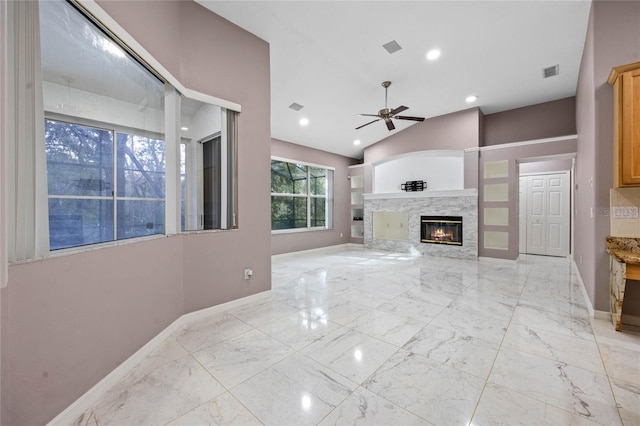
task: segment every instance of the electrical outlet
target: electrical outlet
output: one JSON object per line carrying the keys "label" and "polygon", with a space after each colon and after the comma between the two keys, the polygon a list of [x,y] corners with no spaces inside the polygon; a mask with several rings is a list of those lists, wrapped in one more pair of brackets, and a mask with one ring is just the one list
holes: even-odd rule
{"label": "electrical outlet", "polygon": [[245,280],[249,280],[252,277],[253,273],[252,269],[245,269],[244,272],[244,278]]}
{"label": "electrical outlet", "polygon": [[343,233],[340,233],[340,238],[344,237],[343,236]]}

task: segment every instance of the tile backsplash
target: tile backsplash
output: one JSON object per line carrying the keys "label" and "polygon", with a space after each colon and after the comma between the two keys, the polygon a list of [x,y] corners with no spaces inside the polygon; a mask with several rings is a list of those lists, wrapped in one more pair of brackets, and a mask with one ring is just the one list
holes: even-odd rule
{"label": "tile backsplash", "polygon": [[614,218],[612,213],[614,207],[640,207],[640,188],[612,188],[610,192],[610,235],[620,237],[640,237],[640,219],[620,218]]}

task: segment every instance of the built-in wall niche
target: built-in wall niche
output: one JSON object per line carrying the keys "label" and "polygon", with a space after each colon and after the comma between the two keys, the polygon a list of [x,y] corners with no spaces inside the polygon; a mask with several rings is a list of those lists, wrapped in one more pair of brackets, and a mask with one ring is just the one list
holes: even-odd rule
{"label": "built-in wall niche", "polygon": [[508,180],[510,175],[509,170],[509,160],[485,161],[482,172],[483,180],[483,198],[484,206],[482,207],[483,217],[483,225],[490,228],[483,232],[483,247],[486,249],[497,250],[509,250],[509,221],[510,209],[504,204],[510,201]]}
{"label": "built-in wall niche", "polygon": [[491,161],[484,164],[484,179],[500,178],[504,178],[509,176],[508,164],[509,164],[508,160],[502,160],[498,161]]}
{"label": "built-in wall niche", "polygon": [[351,195],[351,204],[354,205],[362,205],[364,202],[364,197],[362,192],[361,191],[359,192],[352,192]]}
{"label": "built-in wall niche", "polygon": [[364,176],[360,175],[361,176],[351,176],[351,188],[354,189],[359,188],[363,188],[364,186]]}
{"label": "built-in wall niche", "polygon": [[363,238],[364,236],[364,225],[362,224],[355,224],[351,225],[351,236],[354,238]]}
{"label": "built-in wall niche", "polygon": [[409,216],[408,212],[379,212],[373,212],[373,238],[380,240],[409,241]]}
{"label": "built-in wall niche", "polygon": [[484,202],[505,202],[509,201],[509,187],[507,183],[502,184],[484,184]]}
{"label": "built-in wall niche", "polygon": [[403,192],[400,185],[406,182],[420,180],[426,181],[426,190],[458,190],[464,188],[464,152],[456,150],[432,150],[409,153],[390,158],[378,163],[374,164],[374,193],[392,193]]}
{"label": "built-in wall niche", "polygon": [[484,208],[484,225],[497,226],[509,226],[509,209],[505,207],[506,208]]}
{"label": "built-in wall niche", "polygon": [[484,231],[484,247],[488,249],[501,250],[508,250],[509,246],[509,233],[505,231]]}

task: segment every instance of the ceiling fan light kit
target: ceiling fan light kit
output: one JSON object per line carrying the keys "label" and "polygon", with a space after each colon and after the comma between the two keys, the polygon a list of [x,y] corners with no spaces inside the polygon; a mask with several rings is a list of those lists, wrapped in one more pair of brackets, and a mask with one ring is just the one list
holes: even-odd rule
{"label": "ceiling fan light kit", "polygon": [[388,88],[391,84],[391,81],[385,81],[381,83],[385,90],[385,106],[383,109],[379,110],[377,114],[358,114],[361,116],[377,117],[376,119],[357,127],[356,130],[360,129],[368,125],[381,120],[384,120],[389,131],[395,130],[395,125],[393,124],[392,119],[415,121],[421,122],[425,120],[425,117],[402,116],[398,116],[397,114],[410,108],[404,106],[400,106],[394,109],[387,108],[387,92]]}

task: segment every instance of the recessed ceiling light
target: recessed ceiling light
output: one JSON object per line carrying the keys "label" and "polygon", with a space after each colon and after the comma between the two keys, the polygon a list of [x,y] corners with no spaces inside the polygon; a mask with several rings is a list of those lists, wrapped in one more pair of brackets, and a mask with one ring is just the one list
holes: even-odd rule
{"label": "recessed ceiling light", "polygon": [[441,52],[437,49],[433,49],[429,51],[426,56],[428,60],[434,60],[440,57]]}
{"label": "recessed ceiling light", "polygon": [[475,102],[478,98],[476,95],[470,95],[465,99],[467,103],[471,103]]}
{"label": "recessed ceiling light", "polygon": [[183,131],[187,131],[190,129],[187,127],[181,127],[181,130]]}
{"label": "recessed ceiling light", "polygon": [[299,124],[302,126],[307,126],[309,123],[309,119],[307,118],[302,118],[299,120]]}
{"label": "recessed ceiling light", "polygon": [[353,141],[353,144],[357,146],[361,144],[361,141],[358,139],[357,139]]}

